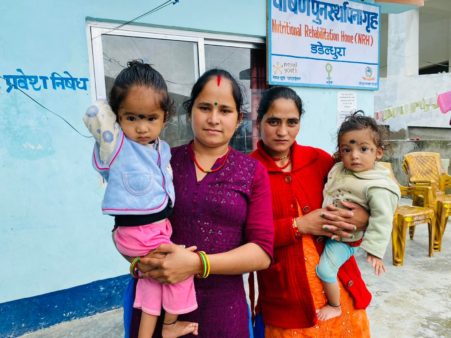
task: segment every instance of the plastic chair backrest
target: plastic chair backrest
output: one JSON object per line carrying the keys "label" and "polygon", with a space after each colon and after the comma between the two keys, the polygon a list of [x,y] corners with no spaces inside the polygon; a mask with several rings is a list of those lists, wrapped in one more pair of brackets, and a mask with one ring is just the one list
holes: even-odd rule
{"label": "plastic chair backrest", "polygon": [[403,169],[409,177],[409,181],[412,183],[424,183],[428,182],[438,184],[440,183],[441,167],[440,154],[433,152],[412,152],[404,155]]}
{"label": "plastic chair backrest", "polygon": [[421,201],[422,201],[421,205],[426,206],[434,205],[436,196],[435,192],[433,187],[425,186],[419,186],[413,185],[407,186],[401,185],[394,174],[393,168],[391,162],[378,162],[390,171],[390,176],[394,181],[399,186],[402,198],[408,196],[412,197],[415,205],[420,205],[415,203],[415,201],[418,201],[418,197],[421,196]]}

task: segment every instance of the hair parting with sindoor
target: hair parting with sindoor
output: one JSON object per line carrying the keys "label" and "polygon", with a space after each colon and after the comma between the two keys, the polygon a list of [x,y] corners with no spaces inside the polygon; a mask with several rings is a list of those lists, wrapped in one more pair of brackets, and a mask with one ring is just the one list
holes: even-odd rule
{"label": "hair parting with sindoor", "polygon": [[196,82],[193,87],[190,96],[191,97],[182,104],[187,113],[189,118],[191,115],[192,109],[196,99],[202,91],[207,83],[214,77],[219,77],[229,80],[232,86],[232,96],[233,96],[238,114],[243,113],[244,98],[243,91],[241,86],[235,78],[227,71],[223,69],[215,68],[205,72]]}

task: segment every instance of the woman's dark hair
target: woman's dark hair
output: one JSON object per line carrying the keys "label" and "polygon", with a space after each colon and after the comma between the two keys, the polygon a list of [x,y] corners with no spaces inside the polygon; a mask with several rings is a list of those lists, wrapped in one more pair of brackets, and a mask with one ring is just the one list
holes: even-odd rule
{"label": "woman's dark hair", "polygon": [[117,115],[120,106],[127,96],[131,87],[136,86],[150,87],[151,88],[160,95],[160,107],[165,113],[165,122],[174,111],[174,105],[173,101],[169,96],[166,82],[160,73],[149,65],[141,60],[132,60],[127,63],[127,67],[122,70],[115,79],[114,83],[109,95],[109,103],[114,113]]}
{"label": "woman's dark hair", "polygon": [[370,116],[365,116],[363,110],[357,110],[357,111],[347,116],[341,125],[338,132],[337,139],[337,147],[339,147],[341,137],[347,132],[356,130],[369,129],[373,132],[373,140],[377,147],[382,147],[380,148],[385,149],[386,145],[386,141],[387,133],[386,129],[382,126],[378,125],[374,118],[368,117]]}
{"label": "woman's dark hair", "polygon": [[261,121],[270,108],[274,101],[281,98],[293,100],[297,108],[299,113],[300,118],[304,113],[302,100],[294,90],[290,88],[281,86],[274,86],[264,92],[262,95],[257,113],[257,122]]}
{"label": "woman's dark hair", "polygon": [[207,83],[211,80],[211,78],[220,76],[230,81],[232,86],[232,95],[236,104],[236,108],[238,113],[242,112],[243,102],[244,102],[243,93],[241,87],[237,81],[228,71],[221,69],[216,68],[207,71],[197,80],[192,89],[190,96],[191,97],[182,104],[187,113],[190,118],[192,110],[195,101],[198,96],[202,91]]}

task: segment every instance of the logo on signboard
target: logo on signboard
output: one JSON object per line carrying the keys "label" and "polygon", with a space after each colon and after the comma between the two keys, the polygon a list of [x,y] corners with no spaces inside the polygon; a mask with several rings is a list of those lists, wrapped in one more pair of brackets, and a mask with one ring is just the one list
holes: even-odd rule
{"label": "logo on signboard", "polygon": [[365,74],[363,78],[366,81],[374,81],[375,79],[373,72],[373,71],[372,67],[368,66],[366,66],[364,72]]}
{"label": "logo on signboard", "polygon": [[274,64],[273,65],[273,74],[276,75],[281,75],[283,72],[283,65],[281,63],[277,62]]}
{"label": "logo on signboard", "polygon": [[326,63],[325,68],[325,69],[327,73],[326,82],[327,84],[331,84],[333,83],[331,75],[333,68],[332,64],[328,63]]}
{"label": "logo on signboard", "polygon": [[272,80],[283,81],[296,82],[301,80],[301,75],[300,77],[298,63],[296,62],[277,62],[272,65]]}

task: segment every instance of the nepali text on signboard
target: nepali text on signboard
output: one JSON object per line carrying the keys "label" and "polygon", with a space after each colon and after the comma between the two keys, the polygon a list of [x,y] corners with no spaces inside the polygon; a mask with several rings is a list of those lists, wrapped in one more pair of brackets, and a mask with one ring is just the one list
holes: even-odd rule
{"label": "nepali text on signboard", "polygon": [[376,90],[379,86],[379,40],[380,10],[377,5],[341,0],[268,0],[268,68],[268,80],[270,84],[297,86],[333,87]]}

